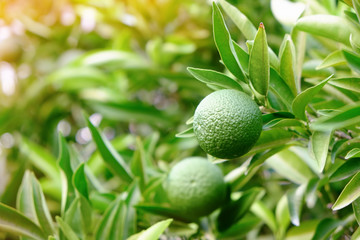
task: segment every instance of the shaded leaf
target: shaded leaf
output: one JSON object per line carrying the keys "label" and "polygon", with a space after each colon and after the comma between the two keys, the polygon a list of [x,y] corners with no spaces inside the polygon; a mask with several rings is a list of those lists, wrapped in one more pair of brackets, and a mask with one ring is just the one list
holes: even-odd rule
{"label": "shaded leaf", "polygon": [[347,161],[343,164],[330,176],[330,180],[331,182],[335,182],[343,180],[351,176],[360,171],[360,163],[359,158],[353,158]]}
{"label": "shaded leaf", "polygon": [[139,210],[144,211],[157,215],[173,218],[184,222],[192,222],[196,220],[197,219],[193,219],[189,216],[184,216],[184,214],[183,213],[178,211],[171,208],[158,205],[150,204],[138,204],[134,206],[134,207]]}
{"label": "shaded leaf", "polygon": [[243,194],[238,200],[229,202],[227,205],[223,206],[217,219],[217,224],[219,231],[224,231],[230,227],[233,224],[241,219],[249,210],[251,206],[263,192],[263,189],[259,188],[253,188],[244,192]]}
{"label": "shaded leaf", "polygon": [[241,47],[234,41],[232,41],[235,51],[237,57],[244,72],[248,73],[249,71],[249,54]]}
{"label": "shaded leaf", "polygon": [[276,71],[272,68],[270,68],[270,88],[276,95],[279,98],[285,103],[289,111],[290,110],[291,110],[293,99],[294,101],[294,96],[290,88],[289,87]]}
{"label": "shaded leaf", "polygon": [[317,227],[314,235],[312,239],[313,240],[324,240],[328,239],[331,234],[332,233],[334,232],[336,228],[342,224],[342,221],[340,220],[328,218],[324,219],[317,225]]}
{"label": "shaded leaf", "polygon": [[357,72],[360,73],[360,56],[351,52],[344,50],[342,50],[342,52],[346,60],[352,69],[353,69]]}
{"label": "shaded leaf", "polygon": [[353,210],[357,223],[360,225],[360,198],[356,198],[358,199],[354,200],[352,204]]}

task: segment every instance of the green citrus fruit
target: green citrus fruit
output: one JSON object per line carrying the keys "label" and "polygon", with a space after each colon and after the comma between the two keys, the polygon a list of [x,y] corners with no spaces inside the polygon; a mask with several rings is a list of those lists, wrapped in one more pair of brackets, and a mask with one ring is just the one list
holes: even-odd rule
{"label": "green citrus fruit", "polygon": [[188,217],[194,218],[198,218],[209,214],[223,204],[226,197],[226,185],[224,181],[222,172],[219,167],[215,165],[206,159],[201,157],[189,157],[176,164],[171,170],[166,180],[165,187],[167,195],[172,207]]}
{"label": "green citrus fruit", "polygon": [[213,92],[202,100],[195,110],[193,125],[195,135],[201,148],[210,155],[220,158],[230,159],[238,157],[243,155],[251,149],[258,139],[262,130],[262,115],[256,103],[246,94],[236,90],[226,89]]}

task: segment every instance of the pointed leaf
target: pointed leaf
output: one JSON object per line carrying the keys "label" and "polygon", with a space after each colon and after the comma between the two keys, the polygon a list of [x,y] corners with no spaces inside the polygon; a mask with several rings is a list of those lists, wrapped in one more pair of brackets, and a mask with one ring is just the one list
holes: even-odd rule
{"label": "pointed leaf", "polygon": [[332,208],[334,211],[337,210],[341,209],[347,206],[357,199],[360,195],[360,172],[358,172],[347,184],[342,191],[334,204]]}
{"label": "pointed leaf", "polygon": [[194,68],[188,67],[187,70],[198,80],[207,84],[211,84],[225,88],[234,89],[241,91],[243,91],[242,87],[236,81],[222,73],[211,70]]}
{"label": "pointed leaf", "polygon": [[351,150],[350,150],[345,157],[345,159],[354,158],[359,158],[360,156],[360,148],[355,148]]}
{"label": "pointed leaf", "polygon": [[240,64],[237,58],[230,34],[226,26],[222,15],[219,8],[215,2],[213,2],[213,28],[214,40],[222,60],[227,69],[236,77],[242,81],[247,82],[247,80],[240,66]]}
{"label": "pointed leaf", "polygon": [[346,64],[346,59],[345,59],[343,54],[342,51],[338,50],[329,54],[323,61],[316,69],[321,69],[335,66],[342,65]]}
{"label": "pointed leaf", "polygon": [[280,59],[280,75],[290,89],[294,97],[295,96],[296,96],[298,91],[297,86],[295,79],[295,63],[296,65],[295,47],[290,35],[285,35],[284,39],[280,47],[279,57]]}
{"label": "pointed leaf", "polygon": [[360,225],[360,198],[357,198],[357,199],[353,201],[352,205],[355,217],[358,224]]}
{"label": "pointed leaf", "polygon": [[289,190],[289,192],[287,194],[288,201],[289,207],[290,218],[292,223],[296,226],[299,226],[300,224],[300,217],[304,200],[304,197],[306,188],[306,184],[303,184],[298,187],[299,188]]}
{"label": "pointed leaf", "polygon": [[264,189],[258,188],[252,188],[243,193],[243,194],[238,200],[230,202],[222,208],[220,213],[218,216],[217,220],[218,228],[220,231],[224,231],[230,227],[233,224],[241,219],[246,213],[250,209],[251,205],[255,202],[262,193]]}
{"label": "pointed leaf", "polygon": [[249,71],[249,54],[241,47],[234,41],[232,41],[235,51],[237,57],[244,72],[248,73]]}
{"label": "pointed leaf", "polygon": [[58,216],[56,216],[56,221],[58,224],[62,232],[68,240],[79,240],[78,236],[76,234],[72,229],[63,219]]}
{"label": "pointed leaf", "polygon": [[335,78],[330,80],[329,83],[330,84],[334,86],[342,88],[359,93],[360,93],[360,78],[356,77],[345,77],[343,78]]}
{"label": "pointed leaf", "polygon": [[342,50],[342,52],[346,60],[352,69],[353,69],[357,72],[360,73],[360,56],[351,52],[344,50]]}
{"label": "pointed leaf", "polygon": [[122,158],[117,152],[108,140],[104,137],[102,135],[95,127],[88,118],[87,120],[88,126],[92,134],[92,136],[94,140],[103,159],[108,166],[111,171],[125,181],[129,183],[132,181],[133,177],[131,172],[128,166]]}
{"label": "pointed leaf", "polygon": [[312,239],[313,240],[325,240],[329,238],[330,236],[336,229],[338,227],[342,224],[342,221],[340,220],[327,218],[325,219],[324,219],[319,223],[317,227],[314,235]]}
{"label": "pointed leaf", "polygon": [[344,128],[354,124],[358,124],[360,121],[360,114],[359,116],[360,108],[360,102],[354,104],[345,106],[333,112],[328,115],[323,116],[319,118],[315,121],[311,123],[310,127],[315,130],[324,131],[331,131],[331,130]]}
{"label": "pointed leaf", "polygon": [[258,31],[255,37],[253,46],[250,55],[249,65],[249,69],[250,81],[252,85],[256,92],[263,96],[267,95],[268,88],[270,76],[270,69],[268,49],[265,28],[262,22],[260,24]]}
{"label": "pointed leaf", "polygon": [[7,206],[1,203],[0,204],[0,230],[4,232],[12,233],[14,234],[39,240],[46,240],[47,238],[43,231],[32,221],[14,209]]}
{"label": "pointed leaf", "polygon": [[276,232],[276,228],[277,228],[275,217],[273,213],[261,200],[254,202],[251,207],[251,212],[255,214],[258,217],[263,220],[274,233]]}
{"label": "pointed leaf", "polygon": [[311,137],[311,148],[317,162],[318,163],[319,171],[322,172],[325,166],[328,154],[328,150],[330,141],[331,140],[332,132],[330,131],[314,131]]}
{"label": "pointed leaf", "polygon": [[138,238],[138,240],[157,240],[165,230],[166,230],[173,220],[174,219],[168,219],[159,222],[153,225],[140,234],[140,235]]}
{"label": "pointed leaf", "polygon": [[289,111],[290,110],[291,110],[292,103],[294,99],[294,96],[290,88],[289,87],[276,71],[272,68],[270,68],[270,88],[272,91],[273,92],[277,94],[275,95],[283,101],[286,105]]}
{"label": "pointed leaf", "polygon": [[321,89],[330,79],[333,76],[330,76],[316,85],[305,90],[298,95],[294,100],[292,104],[292,108],[295,116],[300,119],[306,121],[307,121],[307,118],[305,113],[305,109],[306,107],[310,102],[313,98]]}
{"label": "pointed leaf", "polygon": [[194,130],[193,132],[193,127],[191,127],[181,132],[176,134],[175,136],[179,138],[186,138],[195,137]]}
{"label": "pointed leaf", "polygon": [[360,163],[359,158],[354,158],[350,159],[343,164],[330,176],[330,180],[331,182],[335,182],[343,180],[355,174],[360,171]]}
{"label": "pointed leaf", "polygon": [[244,35],[246,39],[250,40],[254,40],[257,30],[256,28],[246,16],[239,10],[224,0],[219,0],[219,2],[221,6],[234,23],[238,28]]}

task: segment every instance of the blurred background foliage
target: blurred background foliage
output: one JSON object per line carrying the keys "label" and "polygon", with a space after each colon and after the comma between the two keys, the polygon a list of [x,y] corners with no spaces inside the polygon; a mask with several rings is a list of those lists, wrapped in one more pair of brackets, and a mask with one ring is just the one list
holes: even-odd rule
{"label": "blurred background foliage", "polygon": [[[1,81],[0,102],[0,128],[2,157],[7,164],[18,157],[19,135],[27,138],[57,154],[57,131],[61,130],[68,140],[78,144],[87,144],[90,140],[89,131],[84,126],[83,110],[90,114],[105,126],[108,138],[113,138],[122,134],[130,134],[147,136],[155,132],[161,133],[161,141],[190,141],[174,139],[175,133],[183,129],[185,120],[192,116],[193,111],[200,99],[210,92],[186,73],[186,67],[191,66],[223,70],[212,36],[211,17],[211,6],[209,1],[201,0],[187,0],[179,2],[174,0],[68,1],[2,1],[0,11],[0,77]],[[250,1],[232,1],[255,23],[266,20],[268,32],[277,34],[268,36],[270,44],[276,51],[282,40],[276,35],[284,30],[274,19],[270,10],[270,1]],[[243,40],[240,33],[233,38]],[[193,149],[197,145],[192,142],[189,147]],[[2,181],[2,190],[6,182]]]}

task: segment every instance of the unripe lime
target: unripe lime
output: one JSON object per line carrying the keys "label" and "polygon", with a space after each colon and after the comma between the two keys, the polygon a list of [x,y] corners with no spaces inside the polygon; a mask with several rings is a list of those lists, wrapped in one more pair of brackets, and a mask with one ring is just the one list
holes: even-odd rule
{"label": "unripe lime", "polygon": [[248,152],[254,145],[260,136],[262,129],[262,115],[256,103],[246,94],[236,90],[226,89],[213,92],[202,100],[195,110],[193,125],[195,135],[201,148],[210,155],[220,158],[230,159],[241,156]]}
{"label": "unripe lime", "polygon": [[198,218],[209,214],[222,205],[226,197],[226,185],[224,181],[222,172],[219,167],[210,162],[206,158],[198,157],[189,157],[176,164],[171,170],[165,183],[165,187],[167,195],[172,207],[188,217],[193,218]]}

